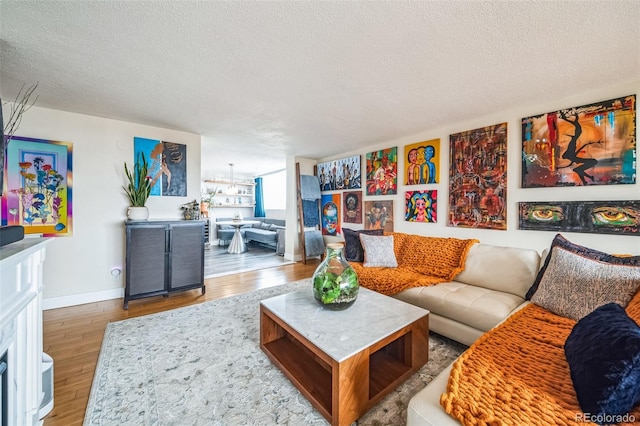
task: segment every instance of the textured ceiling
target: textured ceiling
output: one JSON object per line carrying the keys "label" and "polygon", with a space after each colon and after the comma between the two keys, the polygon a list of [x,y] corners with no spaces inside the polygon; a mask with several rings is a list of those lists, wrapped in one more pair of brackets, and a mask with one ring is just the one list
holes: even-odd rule
{"label": "textured ceiling", "polygon": [[187,131],[203,135],[203,169],[228,171],[227,163],[234,162],[236,174],[257,174],[284,167],[286,155],[320,158],[423,132],[427,129],[476,117],[479,111],[499,111],[515,107],[525,99],[543,103],[601,85],[615,75],[619,83],[640,78],[640,1],[462,1],[382,2],[360,1],[305,2],[203,1],[0,1],[0,96],[12,100],[22,85],[38,82],[38,106]]}

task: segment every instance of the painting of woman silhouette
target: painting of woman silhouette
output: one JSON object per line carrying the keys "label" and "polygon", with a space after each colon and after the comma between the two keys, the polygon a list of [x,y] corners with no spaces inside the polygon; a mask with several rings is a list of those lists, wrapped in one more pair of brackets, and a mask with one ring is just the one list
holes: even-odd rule
{"label": "painting of woman silhouette", "polygon": [[529,117],[522,118],[522,188],[602,185],[619,184],[635,184],[636,178],[636,94],[578,107],[574,107]]}
{"label": "painting of woman silhouette", "polygon": [[187,158],[186,145],[170,142],[138,137],[134,137],[134,143],[135,159],[139,153],[143,153],[149,160],[149,174],[151,178],[151,196],[187,196],[187,169],[186,171]]}
{"label": "painting of woman silhouette", "polygon": [[405,185],[413,185],[438,183],[439,179],[439,161],[440,139],[432,139],[434,140],[425,141],[407,145],[405,147],[406,168],[405,173]]}

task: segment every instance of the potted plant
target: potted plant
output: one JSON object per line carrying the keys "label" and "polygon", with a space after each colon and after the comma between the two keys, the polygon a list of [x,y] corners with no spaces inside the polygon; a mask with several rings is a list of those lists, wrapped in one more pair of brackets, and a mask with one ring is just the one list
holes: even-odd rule
{"label": "potted plant", "polygon": [[123,188],[129,198],[130,206],[127,211],[127,217],[131,220],[146,220],[149,215],[146,203],[150,195],[151,189],[151,176],[148,175],[148,163],[144,154],[140,152],[136,161],[132,172],[128,167],[125,161],[124,165],[125,173],[129,184]]}

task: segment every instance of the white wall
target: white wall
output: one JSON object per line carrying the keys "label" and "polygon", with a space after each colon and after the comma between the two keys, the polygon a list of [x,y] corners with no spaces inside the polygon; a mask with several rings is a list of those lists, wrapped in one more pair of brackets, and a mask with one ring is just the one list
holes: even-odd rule
{"label": "white wall", "polygon": [[[438,214],[439,222],[435,224],[403,222],[404,172],[399,166],[398,195],[385,197],[365,197],[365,200],[394,199],[395,230],[414,234],[466,238],[476,238],[485,243],[534,248],[540,251],[549,245],[555,233],[540,231],[519,231],[517,224],[517,201],[597,200],[640,200],[640,181],[634,185],[620,185],[566,188],[520,189],[520,162],[521,148],[520,121],[522,117],[636,93],[640,90],[640,80],[603,88],[599,88],[548,104],[538,104],[533,100],[526,100],[506,111],[484,114],[479,110],[478,119],[436,129],[429,129],[415,135],[372,145],[363,150],[347,152],[319,160],[324,161],[352,155],[364,155],[371,151],[398,145],[398,155],[404,166],[404,145],[434,138],[441,139],[440,166],[440,184],[408,187],[411,189],[437,189],[439,197]],[[133,163],[133,137],[138,136],[187,144],[188,174],[188,197],[151,197],[148,203],[151,218],[181,218],[180,205],[200,197],[200,135],[48,109],[33,107],[25,115],[17,136],[67,141],[73,143],[73,237],[57,237],[49,246],[45,270],[44,306],[49,308],[119,297],[123,289],[123,275],[114,280],[109,272],[115,267],[122,268],[124,259],[124,234],[123,223],[128,201],[121,187],[124,183],[123,162]],[[508,121],[508,222],[506,231],[446,227],[448,185],[448,139],[450,134],[495,124]],[[298,245],[295,170],[295,162],[301,163],[301,174],[312,174],[315,160],[290,156],[287,160],[287,232],[285,258],[300,260],[300,251]],[[621,236],[574,233],[563,233],[571,241],[609,252],[640,254],[640,236]]]}
{"label": "white wall", "polygon": [[[569,107],[578,106],[638,93],[640,89],[640,80],[603,88],[599,88],[548,104],[536,104],[535,99],[523,99],[521,103],[506,111],[487,113],[478,108],[478,119],[436,129],[430,129],[418,134],[370,146],[365,150],[347,152],[318,160],[322,162],[362,154],[363,184],[363,194],[366,194],[365,183],[365,156],[367,152],[398,146],[398,194],[390,196],[364,196],[364,201],[383,200],[394,200],[394,231],[430,236],[438,236],[479,239],[483,243],[521,247],[530,247],[540,251],[548,246],[557,232],[518,230],[517,203],[523,201],[578,201],[601,200],[640,200],[640,175],[635,185],[612,185],[581,187],[524,189],[520,188],[521,174],[521,118]],[[448,209],[449,135],[504,122],[508,122],[508,152],[507,231],[469,228],[446,227]],[[438,184],[405,186],[404,168],[406,163],[404,149],[405,145],[440,137],[440,167]],[[438,223],[417,223],[404,221],[404,194],[406,190],[433,189],[438,190]],[[571,241],[607,252],[640,254],[640,236],[576,233],[562,232],[564,236]],[[343,224],[346,228],[361,229],[363,225]]]}
{"label": "white wall", "polygon": [[[124,274],[115,279],[111,276],[112,267],[123,268],[124,258],[124,222],[128,205],[128,199],[122,188],[125,183],[123,163],[133,164],[133,138],[137,136],[174,142],[187,145],[187,197],[151,197],[147,203],[151,219],[182,217],[181,205],[194,199],[200,200],[200,135],[42,108],[32,107],[25,115],[16,136],[20,136],[73,142],[73,235],[69,237],[57,237],[48,245],[44,273],[44,307],[51,308],[118,297],[123,294]],[[5,106],[5,117],[9,106]]]}

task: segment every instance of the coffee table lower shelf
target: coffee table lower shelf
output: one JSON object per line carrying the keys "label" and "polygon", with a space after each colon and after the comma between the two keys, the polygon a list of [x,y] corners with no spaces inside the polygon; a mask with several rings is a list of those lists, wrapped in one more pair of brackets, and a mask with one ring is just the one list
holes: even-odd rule
{"label": "coffee table lower shelf", "polygon": [[348,425],[362,416],[381,399],[428,361],[428,315],[423,317],[355,354],[341,361],[334,360],[262,305],[260,309],[261,327],[261,348],[301,392],[332,425]]}

